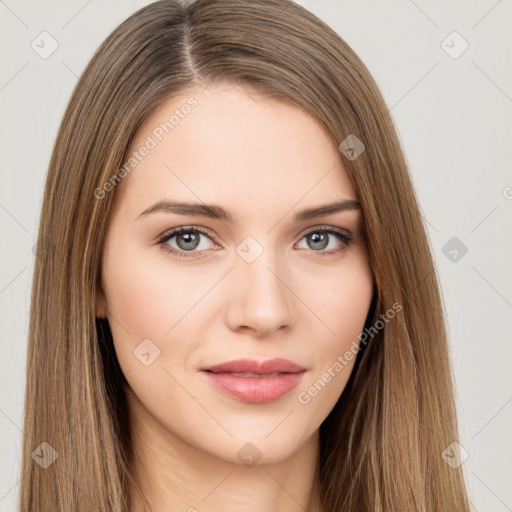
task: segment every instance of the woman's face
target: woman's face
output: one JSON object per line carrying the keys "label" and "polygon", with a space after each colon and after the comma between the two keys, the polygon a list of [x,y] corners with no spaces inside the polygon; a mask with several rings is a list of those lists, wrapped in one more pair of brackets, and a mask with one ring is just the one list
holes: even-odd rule
{"label": "woman's face", "polygon": [[[243,464],[248,453],[266,463],[286,458],[315,433],[341,395],[356,359],[343,357],[351,348],[354,354],[372,298],[372,276],[362,232],[360,209],[346,209],[320,215],[298,215],[303,211],[357,198],[337,147],[315,119],[294,106],[261,97],[242,88],[212,86],[203,91],[191,91],[161,105],[139,129],[126,155],[135,164],[113,191],[115,198],[103,251],[101,288],[98,297],[98,315],[108,317],[119,362],[129,384],[128,397],[134,415],[171,443],[182,443],[225,461]],[[263,377],[213,374],[202,369],[239,359],[266,360],[285,358],[304,370],[300,373],[283,367],[266,368],[277,377]],[[193,207],[153,208],[159,202],[198,204],[195,214]],[[180,227],[188,228],[183,234],[170,232]],[[345,236],[354,238],[347,245]]]}

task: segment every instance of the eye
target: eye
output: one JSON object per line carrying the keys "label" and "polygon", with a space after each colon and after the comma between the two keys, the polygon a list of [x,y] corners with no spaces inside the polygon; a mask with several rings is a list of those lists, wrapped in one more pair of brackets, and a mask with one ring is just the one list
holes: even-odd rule
{"label": "eye", "polygon": [[[200,228],[192,226],[180,226],[164,234],[157,242],[166,252],[171,253],[179,257],[186,257],[190,258],[199,257],[201,252],[213,247],[209,247],[207,242],[205,247],[201,239],[204,238],[213,243],[212,236],[206,231]],[[321,256],[337,254],[341,252],[352,243],[354,237],[342,230],[333,226],[322,226],[310,230],[302,236],[301,241],[305,239],[310,248]],[[330,250],[324,250],[330,246]]]}
{"label": "eye", "polygon": [[[301,240],[305,239],[310,248],[321,256],[337,254],[341,252],[352,243],[355,238],[341,229],[331,226],[321,226],[308,231]],[[331,250],[324,250],[331,245]],[[330,242],[334,239],[333,243]]]}
{"label": "eye", "polygon": [[[163,235],[158,241],[157,243],[162,245],[162,248],[167,252],[172,253],[180,257],[195,257],[195,253],[208,249],[208,247],[201,246],[202,244],[201,238],[206,238],[212,241],[208,233],[200,228],[188,226],[180,226]],[[174,239],[177,247],[167,243]],[[198,248],[198,252],[194,250]]]}

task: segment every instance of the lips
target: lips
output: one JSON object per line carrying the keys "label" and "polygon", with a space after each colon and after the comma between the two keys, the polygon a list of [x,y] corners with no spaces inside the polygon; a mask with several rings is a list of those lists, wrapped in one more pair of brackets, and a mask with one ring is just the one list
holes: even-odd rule
{"label": "lips", "polygon": [[305,370],[303,367],[289,360],[281,358],[274,359],[263,361],[259,361],[252,359],[240,359],[234,360],[209,367],[202,368],[201,370],[216,373],[230,373],[234,374],[239,373],[247,373],[257,375],[267,375],[275,373],[298,373]]}
{"label": "lips", "polygon": [[216,389],[234,398],[253,404],[262,404],[271,402],[280,398],[297,386],[306,370],[302,366],[285,359],[277,359],[262,361],[247,359],[240,359],[205,368],[201,368],[201,372]]}

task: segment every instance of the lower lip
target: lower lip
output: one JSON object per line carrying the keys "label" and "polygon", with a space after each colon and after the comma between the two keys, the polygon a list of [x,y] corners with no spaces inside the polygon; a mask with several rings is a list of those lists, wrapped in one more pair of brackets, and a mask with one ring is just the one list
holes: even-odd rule
{"label": "lower lip", "polygon": [[299,373],[285,373],[272,377],[243,377],[237,376],[227,373],[216,373],[205,371],[202,372],[212,384],[220,390],[231,396],[235,397],[249,403],[267,403],[272,402],[280,398],[298,385],[305,370]]}

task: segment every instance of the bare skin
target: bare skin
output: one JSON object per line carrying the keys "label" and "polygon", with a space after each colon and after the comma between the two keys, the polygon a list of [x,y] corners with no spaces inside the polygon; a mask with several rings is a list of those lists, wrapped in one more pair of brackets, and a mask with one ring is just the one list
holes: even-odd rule
{"label": "bare skin", "polygon": [[[156,127],[192,96],[199,102],[117,186],[103,252],[101,287],[98,292],[97,315],[109,319],[118,360],[130,386],[127,392],[137,462],[135,468],[154,512],[194,511],[225,512],[321,512],[315,471],[319,450],[319,428],[342,394],[356,358],[348,362],[307,404],[298,400],[299,393],[307,391],[354,341],[363,328],[372,297],[372,276],[362,230],[360,209],[340,211],[297,222],[294,217],[300,210],[357,198],[338,149],[318,122],[299,108],[231,86],[210,86],[206,90],[194,89],[164,103],[142,124],[127,153],[140,149]],[[239,358],[265,359],[286,358],[307,368],[298,386],[274,402],[253,404],[220,392],[209,383],[199,368]],[[140,216],[143,211],[163,199],[220,205],[233,215],[232,221],[160,211]],[[178,234],[161,245],[156,242],[179,225],[204,229],[208,235],[192,231],[187,239]],[[337,228],[355,238],[349,245],[325,229]],[[132,512],[144,511],[136,492],[131,488]],[[258,461],[251,466],[239,452],[243,448]],[[146,362],[136,355],[142,340]],[[183,257],[165,251],[165,246],[181,253]],[[250,264],[245,255],[256,255],[260,253]]]}

